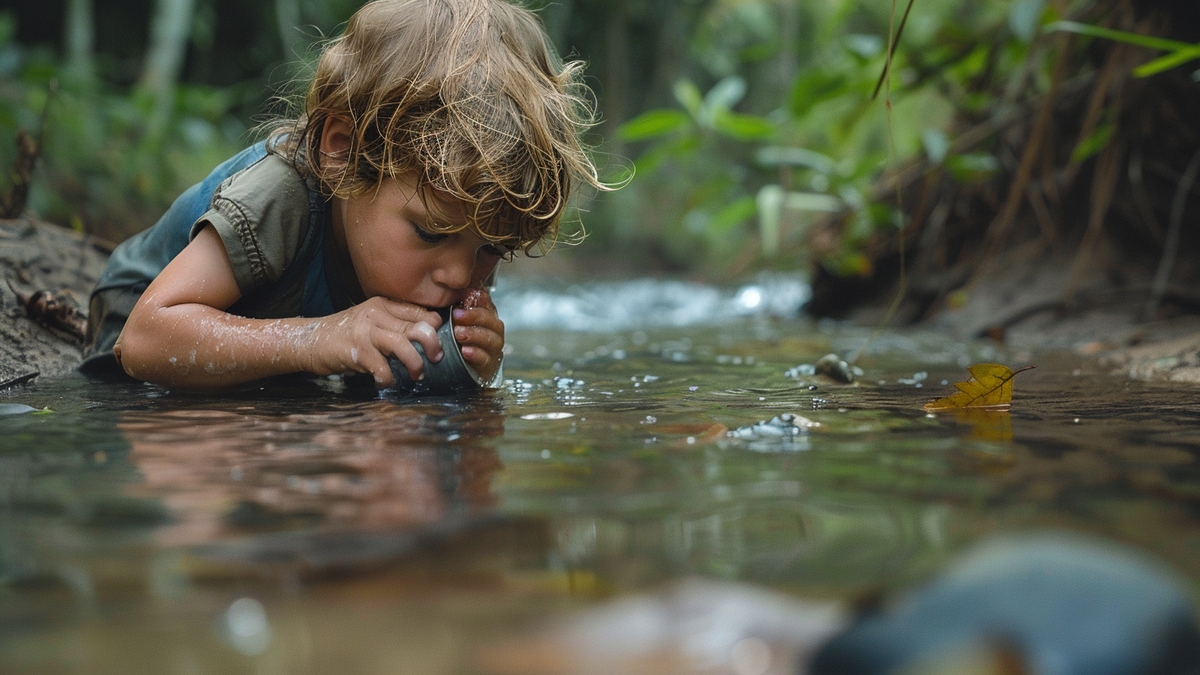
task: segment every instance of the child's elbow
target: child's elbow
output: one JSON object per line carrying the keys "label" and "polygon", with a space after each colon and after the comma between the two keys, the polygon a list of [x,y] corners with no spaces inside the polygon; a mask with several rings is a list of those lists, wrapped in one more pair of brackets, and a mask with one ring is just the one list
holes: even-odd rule
{"label": "child's elbow", "polygon": [[133,378],[144,381],[153,380],[151,371],[148,367],[143,346],[146,341],[144,337],[127,325],[118,338],[113,348],[114,357],[126,373]]}

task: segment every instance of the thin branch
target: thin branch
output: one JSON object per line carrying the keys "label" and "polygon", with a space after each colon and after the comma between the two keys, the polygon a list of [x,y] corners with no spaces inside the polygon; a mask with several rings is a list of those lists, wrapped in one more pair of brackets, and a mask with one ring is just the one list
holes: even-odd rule
{"label": "thin branch", "polygon": [[897,30],[889,45],[889,52],[885,63],[885,67],[874,89],[871,99],[875,100],[885,82],[890,79],[890,73],[895,52],[897,48],[908,17],[915,0],[909,0],[908,4],[903,15]]}
{"label": "thin branch", "polygon": [[1144,313],[1144,320],[1149,320],[1157,311],[1166,290],[1177,256],[1187,198],[1200,171],[1200,150],[1197,150],[1179,182],[1174,196],[1166,240],[1164,244],[1163,254],[1153,282],[1151,299],[1148,303]]}

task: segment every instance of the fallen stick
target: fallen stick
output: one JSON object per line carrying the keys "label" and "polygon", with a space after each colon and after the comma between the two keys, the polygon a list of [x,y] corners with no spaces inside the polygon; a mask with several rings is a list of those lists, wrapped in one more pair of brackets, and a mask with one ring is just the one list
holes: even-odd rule
{"label": "fallen stick", "polygon": [[85,339],[87,319],[65,295],[52,293],[45,290],[36,291],[30,295],[26,295],[12,286],[8,280],[9,289],[12,290],[30,318],[43,325],[63,331],[81,342]]}

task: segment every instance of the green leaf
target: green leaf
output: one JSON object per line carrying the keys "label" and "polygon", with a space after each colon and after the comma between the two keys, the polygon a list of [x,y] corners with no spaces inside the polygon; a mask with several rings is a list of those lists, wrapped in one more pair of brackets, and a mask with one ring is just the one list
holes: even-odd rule
{"label": "green leaf", "polygon": [[775,124],[768,119],[758,116],[735,113],[726,110],[716,109],[713,119],[713,125],[715,129],[733,138],[740,140],[758,140],[770,136],[775,130]]}
{"label": "green leaf", "polygon": [[753,197],[747,196],[736,200],[719,210],[709,222],[709,229],[718,233],[722,233],[741,223],[755,216],[758,209],[757,200]]}
{"label": "green leaf", "polygon": [[1151,61],[1136,68],[1133,72],[1136,77],[1148,77],[1184,64],[1200,57],[1200,45],[1196,45],[1188,49],[1183,49]]}
{"label": "green leaf", "polygon": [[622,125],[618,130],[617,134],[620,139],[629,142],[644,140],[671,134],[686,128],[690,122],[689,116],[682,111],[673,109],[658,109],[648,111]]}
{"label": "green leaf", "polygon": [[847,79],[842,76],[830,73],[827,69],[818,67],[797,77],[792,87],[789,102],[789,109],[793,117],[802,118],[809,112],[814,105],[845,93],[849,88]]}
{"label": "green leaf", "polygon": [[1192,44],[1183,42],[1112,29],[1069,21],[1057,21],[1049,24],[1043,30],[1047,32],[1061,31],[1108,39],[1133,45],[1168,51],[1174,51],[1196,47]]}
{"label": "green leaf", "polygon": [[718,111],[731,109],[744,98],[747,88],[746,81],[739,76],[733,75],[724,78],[714,85],[703,98],[703,107],[714,115]]}
{"label": "green leaf", "polygon": [[843,43],[849,52],[863,60],[869,60],[881,54],[884,49],[884,41],[882,37],[872,34],[850,34],[845,37]]}
{"label": "green leaf", "polygon": [[843,209],[843,202],[837,197],[829,194],[812,192],[788,192],[785,199],[784,203],[788,209],[800,211],[809,211],[831,213],[835,213]]}
{"label": "green leaf", "polygon": [[776,184],[768,184],[759,190],[755,198],[757,211],[759,218],[759,229],[763,254],[771,258],[777,252],[780,236],[781,213],[783,204],[786,197],[785,192],[781,186]]}
{"label": "green leaf", "polygon": [[701,121],[703,117],[703,97],[698,87],[688,79],[684,78],[677,81],[674,86],[673,91],[676,99],[692,116],[696,121]]}
{"label": "green leaf", "polygon": [[1114,126],[1110,123],[1106,123],[1098,126],[1095,130],[1088,138],[1081,140],[1077,146],[1073,149],[1071,160],[1076,163],[1081,163],[1101,151],[1108,143],[1114,131]]}
{"label": "green leaf", "polygon": [[957,180],[964,181],[973,180],[983,174],[990,174],[999,169],[999,161],[993,156],[986,153],[972,153],[952,156],[946,159],[945,164]]}
{"label": "green leaf", "polygon": [[757,151],[755,156],[758,163],[764,166],[779,166],[783,165],[805,167],[823,174],[831,174],[836,166],[833,159],[821,153],[806,148],[773,146],[765,146]]}
{"label": "green leaf", "polygon": [[649,174],[656,170],[660,165],[669,160],[685,157],[694,152],[701,144],[700,138],[695,135],[688,134],[674,141],[665,143],[654,148],[643,155],[634,162],[633,174]]}

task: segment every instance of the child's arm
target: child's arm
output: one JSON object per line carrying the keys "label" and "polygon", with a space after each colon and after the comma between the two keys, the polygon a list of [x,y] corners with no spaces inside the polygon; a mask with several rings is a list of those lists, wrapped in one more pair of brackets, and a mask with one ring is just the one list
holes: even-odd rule
{"label": "child's arm", "polygon": [[135,306],[113,351],[128,374],[142,380],[188,389],[213,389],[280,374],[307,372],[324,375],[354,371],[373,374],[377,385],[388,386],[395,382],[386,358],[392,354],[404,363],[413,379],[421,376],[422,360],[410,341],[418,341],[434,361],[442,356],[435,330],[441,323],[437,314],[414,305],[374,298],[337,314],[322,318],[250,319],[234,316],[224,311],[241,297],[225,247],[212,226],[206,226],[148,287]]}

